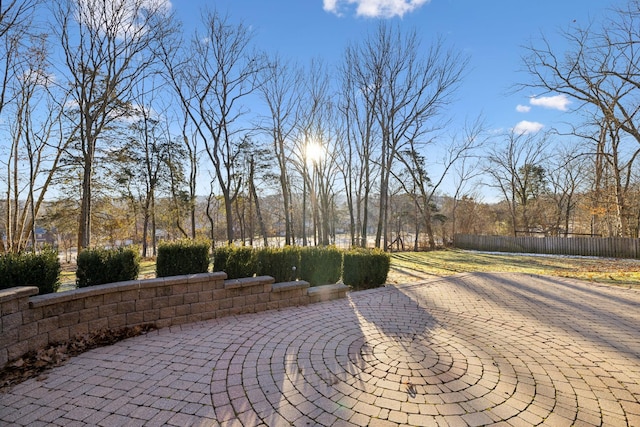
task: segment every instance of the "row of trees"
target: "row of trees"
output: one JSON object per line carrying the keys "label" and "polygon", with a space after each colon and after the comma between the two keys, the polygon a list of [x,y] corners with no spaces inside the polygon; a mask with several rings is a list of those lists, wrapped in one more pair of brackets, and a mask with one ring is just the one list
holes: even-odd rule
{"label": "row of trees", "polygon": [[[469,59],[439,38],[425,46],[416,32],[382,22],[374,31],[345,49],[340,64],[327,64],[318,59],[304,65],[258,49],[251,28],[215,11],[203,12],[201,26],[193,35],[185,35],[166,1],[155,0],[14,0],[0,4],[1,75],[0,102],[4,196],[4,251],[19,251],[36,244],[38,223],[65,237],[66,245],[81,248],[130,240],[142,243],[144,255],[155,252],[157,237],[195,237],[200,233],[217,240],[270,244],[276,235],[286,244],[327,244],[335,242],[338,234],[346,234],[349,245],[387,248],[411,235],[413,248],[424,242],[432,247],[456,232],[565,233],[585,232],[580,212],[590,211],[589,234],[638,236],[638,211],[636,165],[640,136],[637,131],[638,91],[638,0],[632,0],[600,27],[571,29],[564,35],[572,45],[569,52],[556,53],[546,40],[528,49],[523,62],[532,79],[526,86],[580,100],[579,112],[586,119],[570,133],[492,135],[478,119],[453,132],[449,108],[468,69]],[[505,201],[491,206],[481,203],[482,190],[474,182],[498,188]],[[453,183],[451,194],[442,194],[443,182]],[[581,149],[558,148],[570,141]],[[51,20],[34,26],[42,15]]]}

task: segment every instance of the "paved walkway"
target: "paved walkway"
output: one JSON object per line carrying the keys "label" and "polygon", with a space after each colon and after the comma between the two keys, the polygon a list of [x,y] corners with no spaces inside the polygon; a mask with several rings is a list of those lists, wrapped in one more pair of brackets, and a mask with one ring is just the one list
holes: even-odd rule
{"label": "paved walkway", "polygon": [[229,426],[474,426],[494,424],[514,426],[549,425],[640,426],[640,291],[596,286],[577,281],[512,274],[467,274],[423,283],[352,293],[347,299],[310,306],[221,319],[158,331],[79,355],[40,378],[27,381],[0,395],[0,425],[118,426],[122,425]]}

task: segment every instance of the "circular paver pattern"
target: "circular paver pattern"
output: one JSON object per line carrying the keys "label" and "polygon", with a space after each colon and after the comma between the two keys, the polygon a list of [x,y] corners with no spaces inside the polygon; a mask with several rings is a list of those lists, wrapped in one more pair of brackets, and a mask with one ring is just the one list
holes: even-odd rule
{"label": "circular paver pattern", "polygon": [[347,299],[305,307],[220,319],[161,331],[89,352],[50,372],[46,379],[28,381],[0,396],[0,422],[28,425],[34,422],[87,425],[356,426],[396,426],[563,425],[626,426],[640,425],[640,291],[594,286],[582,282],[514,274],[467,274],[420,284],[391,287],[352,293]]}

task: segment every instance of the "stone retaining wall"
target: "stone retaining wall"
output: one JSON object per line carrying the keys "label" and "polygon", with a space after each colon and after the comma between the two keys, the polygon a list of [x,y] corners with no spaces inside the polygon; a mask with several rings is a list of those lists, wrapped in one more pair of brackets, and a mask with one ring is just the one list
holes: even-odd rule
{"label": "stone retaining wall", "polygon": [[309,283],[302,281],[275,283],[272,277],[266,276],[227,280],[225,273],[218,272],[192,275],[131,281],[96,286],[53,294],[39,295],[37,287],[18,287],[0,291],[0,367],[30,351],[45,347],[50,344],[67,340],[75,336],[106,328],[114,329],[152,323],[158,328],[232,315],[257,312],[324,301],[344,297],[348,287],[340,284],[309,288]]}

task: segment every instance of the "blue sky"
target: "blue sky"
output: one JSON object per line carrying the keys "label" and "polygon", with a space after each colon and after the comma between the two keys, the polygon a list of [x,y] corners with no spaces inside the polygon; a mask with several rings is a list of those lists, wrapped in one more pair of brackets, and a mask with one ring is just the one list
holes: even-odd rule
{"label": "blue sky", "polygon": [[609,7],[623,4],[623,0],[429,0],[265,0],[172,0],[173,7],[187,30],[199,23],[201,9],[206,6],[228,14],[233,21],[241,21],[255,29],[257,47],[281,54],[304,65],[312,58],[322,58],[330,65],[339,63],[344,47],[349,43],[364,39],[367,33],[373,30],[380,19],[387,19],[409,29],[416,28],[426,46],[439,36],[444,36],[446,42],[469,54],[471,59],[469,72],[458,95],[459,99],[450,112],[457,120],[472,119],[482,112],[488,126],[495,130],[521,129],[525,130],[546,129],[558,123],[570,120],[571,105],[562,99],[545,97],[535,93],[510,93],[513,84],[527,79],[528,75],[517,72],[521,67],[522,46],[538,39],[543,32],[560,50],[563,43],[557,32],[572,25],[586,26],[594,19],[598,19]]}

